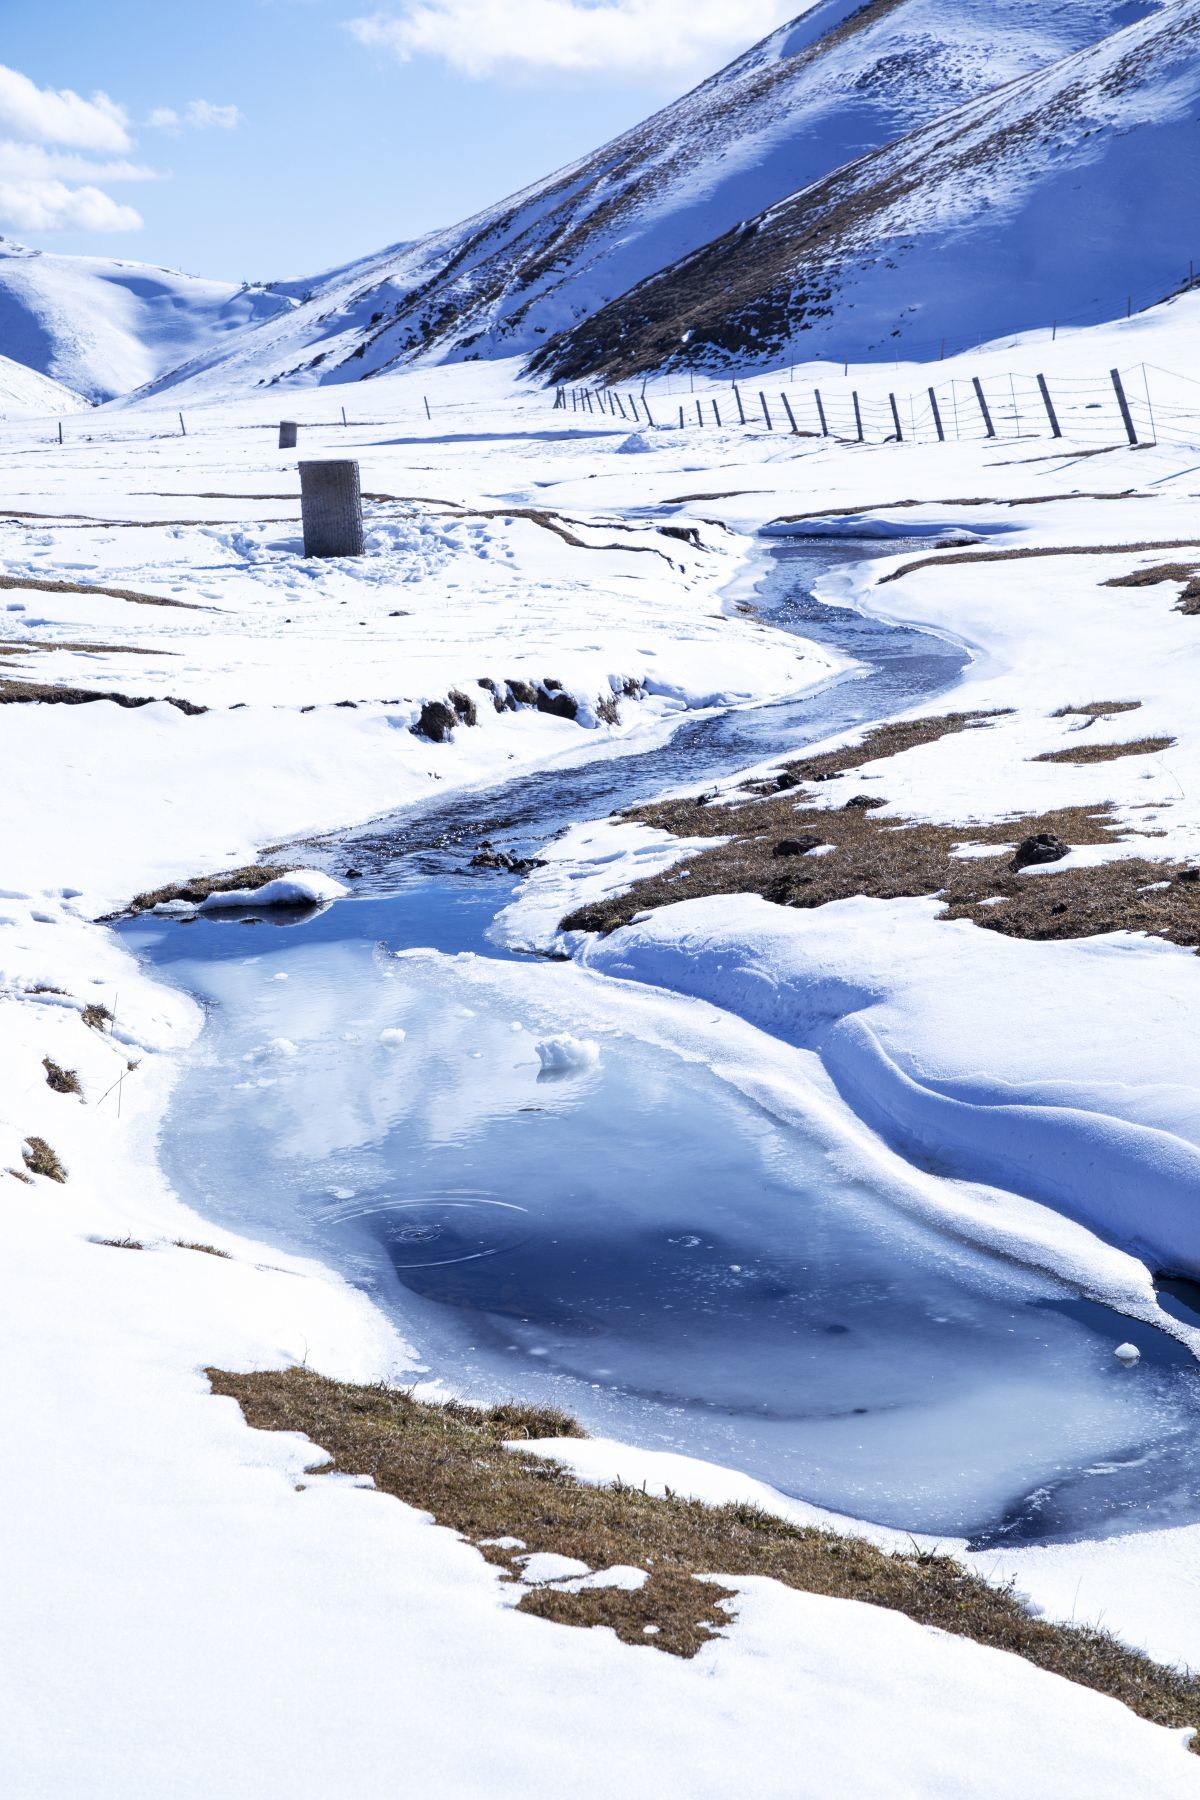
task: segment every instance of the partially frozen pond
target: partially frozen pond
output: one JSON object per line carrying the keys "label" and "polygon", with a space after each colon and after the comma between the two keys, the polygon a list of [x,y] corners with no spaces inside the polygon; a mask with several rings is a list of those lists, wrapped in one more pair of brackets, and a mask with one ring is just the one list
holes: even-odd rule
{"label": "partially frozen pond", "polygon": [[[470,1396],[516,1395],[563,1405],[593,1430],[730,1464],[832,1509],[915,1530],[1017,1541],[1200,1518],[1200,1411],[1195,1364],[1175,1341],[915,1222],[858,1161],[822,1112],[781,1124],[722,1074],[722,1019],[700,1003],[631,996],[570,966],[505,958],[485,938],[512,878],[465,871],[466,853],[500,805],[516,835],[598,811],[621,794],[610,765],[536,780],[423,818],[415,856],[396,832],[354,841],[354,860],[371,869],[366,893],[304,923],[140,920],[121,931],[161,972],[212,1003],[211,1019],[177,1092],[162,1151],[169,1177],[202,1214],[257,1237],[321,1256],[389,1307],[428,1371]],[[948,684],[961,659],[938,643],[849,618],[838,641],[873,648],[869,674],[797,703],[687,726],[693,741],[620,766],[639,788],[730,767],[828,734],[851,706],[876,717]],[[1127,1369],[1112,1354],[1123,1340],[1140,1345],[1143,1362]],[[564,1033],[588,1047],[537,1052]]]}

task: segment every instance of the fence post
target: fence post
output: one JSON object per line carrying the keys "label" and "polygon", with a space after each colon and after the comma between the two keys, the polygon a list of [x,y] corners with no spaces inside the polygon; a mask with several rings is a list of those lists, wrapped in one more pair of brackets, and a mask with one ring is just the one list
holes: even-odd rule
{"label": "fence post", "polygon": [[1110,372],[1123,422],[1131,445],[1136,446],[1138,439],[1121,379],[1119,371],[1114,368]]}
{"label": "fence post", "polygon": [[679,426],[681,430],[685,428],[685,421],[684,408],[682,404],[679,405]]}
{"label": "fence post", "polygon": [[620,399],[619,394],[614,391],[612,398],[615,400],[616,407],[619,412],[622,419],[626,418],[624,407]]}
{"label": "fence post", "polygon": [[733,390],[739,413],[739,421],[741,425],[745,426],[747,422],[743,403],[738,385],[734,382]]}
{"label": "fence post", "polygon": [[995,438],[996,434],[994,426],[984,393],[980,378],[972,377],[974,389],[984,422],[986,435],[989,439]]}
{"label": "fence post", "polygon": [[304,548],[305,557],[346,557],[363,555],[364,549],[359,464],[355,461],[301,461],[300,468]]}
{"label": "fence post", "polygon": [[341,412],[342,422],[344,427],[348,427],[348,422],[345,407],[341,406]]}
{"label": "fence post", "polygon": [[821,427],[821,436],[826,437],[830,436],[822,399],[819,389],[814,390],[816,405]]}
{"label": "fence post", "polygon": [[645,392],[643,390],[642,397],[642,403],[646,416],[647,422],[653,427],[655,423],[653,419]]}
{"label": "fence post", "polygon": [[695,402],[697,418],[697,423],[702,426],[703,425],[702,402],[699,398]]}
{"label": "fence post", "polygon": [[1048,416],[1053,438],[1061,438],[1062,433],[1044,374],[1038,374],[1036,378],[1044,405]]}
{"label": "fence post", "polygon": [[62,421],[58,420],[58,441],[61,446],[64,442]]}
{"label": "fence post", "polygon": [[791,430],[794,435],[799,435],[798,429],[792,409],[786,393],[781,393],[780,397],[783,406],[788,418]]}
{"label": "fence post", "polygon": [[295,449],[297,444],[298,427],[296,421],[280,421],[279,429],[278,444],[279,449]]}
{"label": "fence post", "polygon": [[853,390],[852,397],[857,433],[857,438],[860,443],[864,441],[864,431],[858,392]]}
{"label": "fence post", "polygon": [[766,424],[769,431],[773,431],[773,426],[765,394],[760,391],[760,400]]}
{"label": "fence post", "polygon": [[889,401],[894,424],[896,442],[904,442],[899,412],[895,394],[889,392]]}
{"label": "fence post", "polygon": [[722,424],[721,418],[717,401],[714,397],[711,402],[713,410],[715,422],[719,429]]}
{"label": "fence post", "polygon": [[185,437],[187,436],[186,427],[182,413],[178,414],[181,431],[181,435]]}
{"label": "fence post", "polygon": [[633,416],[635,422],[640,422],[640,416],[637,409],[637,404],[633,395],[629,394],[627,397],[632,410]]}
{"label": "fence post", "polygon": [[945,442],[945,433],[935,391],[932,386],[927,390],[939,442]]}
{"label": "fence post", "polygon": [[427,420],[431,421],[432,416],[428,399],[425,395],[423,399]]}

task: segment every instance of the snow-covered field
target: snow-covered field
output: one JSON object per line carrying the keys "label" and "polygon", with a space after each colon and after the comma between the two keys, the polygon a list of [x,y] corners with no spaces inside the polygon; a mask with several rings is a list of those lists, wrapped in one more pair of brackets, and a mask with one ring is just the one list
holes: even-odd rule
{"label": "snow-covered field", "polygon": [[[878,777],[895,816],[959,821],[1111,801],[1146,855],[1200,861],[1194,617],[1172,610],[1179,584],[1105,589],[1107,576],[1200,555],[1195,449],[1118,447],[1080,461],[1071,442],[861,446],[745,431],[628,432],[609,419],[578,426],[503,366],[459,365],[353,389],[347,428],[326,392],[279,402],[303,422],[301,455],[358,457],[370,500],[363,562],[307,565],[300,554],[295,455],[279,452],[263,396],[170,413],[129,406],[69,423],[63,447],[29,420],[0,424],[1,682],[51,683],[155,704],[0,705],[4,860],[0,901],[0,1167],[20,1171],[31,1135],[52,1145],[70,1178],[5,1179],[0,1317],[7,1453],[0,1503],[10,1588],[1,1661],[15,1702],[0,1754],[6,1795],[284,1795],[303,1783],[380,1797],[403,1778],[420,1794],[1104,1795],[1196,1793],[1200,1767],[1174,1735],[1031,1665],[871,1608],[744,1581],[731,1631],[688,1664],[516,1614],[497,1574],[445,1529],[348,1481],[304,1478],[312,1446],[249,1432],[231,1402],[211,1399],[201,1370],[306,1364],[348,1379],[401,1378],[414,1354],[364,1296],[320,1267],[218,1231],[183,1206],[156,1169],[156,1131],[201,1010],[149,978],[96,919],[151,886],[251,862],[263,847],[555,763],[578,763],[659,742],[691,711],[793,694],[836,673],[837,660],[750,612],[762,525],[788,515],[849,508],[936,538],[947,525],[1072,555],[927,568],[877,586],[906,560],[885,542],[825,596],[927,625],[970,646],[973,662],[945,708],[1013,709],[992,724],[854,772],[854,790]],[[734,896],[670,907],[586,950],[588,969],[699,994],[791,1044],[810,1041],[836,1085],[827,1098],[891,1154],[909,1133],[955,1147],[954,1177],[923,1176],[929,1206],[950,1215],[977,1182],[1020,1256],[1071,1251],[1154,1317],[1148,1266],[1194,1266],[1200,1159],[1193,954],[1144,938],[1032,945],[938,919],[931,900],[849,901],[808,914]],[[1096,1621],[1165,1659],[1199,1663],[1200,1530],[1186,1529],[981,1558],[1056,1616]],[[646,844],[600,822],[565,837],[507,918],[508,932],[542,943],[590,883],[614,887]],[[740,1476],[592,1442],[567,1447],[581,1469],[722,1496],[752,1487]],[[1157,755],[1074,767],[1029,760],[1074,742],[1083,722],[1058,708],[1118,698],[1141,705],[1088,731],[1175,740]],[[1186,368],[1198,316],[1190,299],[1143,323],[1144,355]],[[443,743],[413,733],[425,704],[463,692],[478,711]],[[1088,375],[1128,355],[1121,329],[1079,334],[1065,352]],[[525,704],[497,713],[483,680],[572,697],[575,718]],[[82,1098],[48,1087],[42,1058],[79,1073]],[[116,1015],[110,1034],[82,1021],[89,1003]]]}

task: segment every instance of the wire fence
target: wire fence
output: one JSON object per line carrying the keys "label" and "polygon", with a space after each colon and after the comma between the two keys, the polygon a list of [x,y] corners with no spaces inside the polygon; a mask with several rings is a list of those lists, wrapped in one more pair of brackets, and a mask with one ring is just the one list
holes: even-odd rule
{"label": "wire fence", "polygon": [[854,444],[1012,441],[1027,438],[1063,439],[1087,447],[1148,446],[1160,443],[1200,444],[1200,381],[1147,363],[1093,377],[1010,372],[951,378],[910,391],[864,391],[845,381],[810,386],[800,381],[777,385],[734,383],[683,399],[653,388],[583,387],[555,389],[554,408],[562,413],[622,420],[628,425],[700,430],[720,428],[827,438]]}

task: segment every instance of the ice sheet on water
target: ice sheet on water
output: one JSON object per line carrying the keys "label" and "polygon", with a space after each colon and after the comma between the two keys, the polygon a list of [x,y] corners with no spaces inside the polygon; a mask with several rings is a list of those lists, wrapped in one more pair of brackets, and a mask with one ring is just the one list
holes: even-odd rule
{"label": "ice sheet on water", "polygon": [[[187,985],[220,1003],[177,1096],[164,1154],[175,1185],[213,1218],[327,1259],[393,1309],[435,1376],[463,1394],[560,1405],[605,1435],[736,1466],[829,1509],[928,1532],[1058,1536],[1195,1517],[1200,1437],[1194,1364],[1164,1361],[1159,1333],[1071,1299],[1056,1283],[966,1248],[892,1208],[880,1192],[841,1172],[835,1144],[813,1128],[785,1127],[722,1080],[695,1053],[694,1023],[676,1051],[623,1032],[584,1080],[544,1081],[528,1045],[613,1029],[588,980],[557,965],[418,955],[397,960],[370,942],[308,940],[300,929],[263,956],[170,964]],[[226,1072],[259,1046],[285,1037],[297,1054],[270,1060],[271,1084],[237,1088]],[[419,1082],[397,1081],[393,1030],[423,1074]],[[1121,1367],[1114,1350],[1128,1339],[1144,1350],[1137,1372]],[[181,934],[201,953],[234,925]],[[518,1005],[529,1033],[510,1029]]]}

